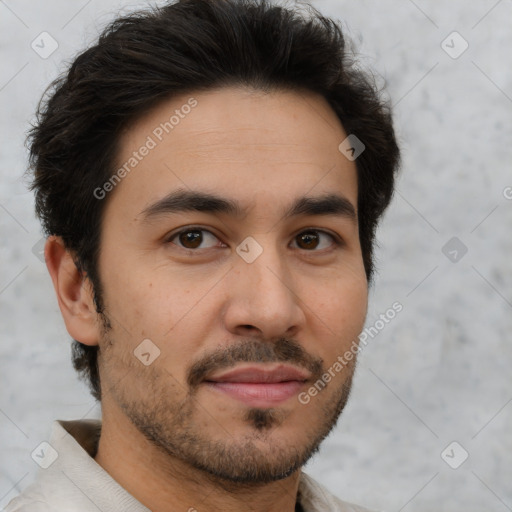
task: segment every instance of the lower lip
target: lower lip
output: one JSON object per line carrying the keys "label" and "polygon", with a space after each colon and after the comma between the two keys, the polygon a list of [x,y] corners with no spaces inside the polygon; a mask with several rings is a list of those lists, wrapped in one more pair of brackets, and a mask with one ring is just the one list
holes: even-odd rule
{"label": "lower lip", "polygon": [[272,407],[285,401],[297,394],[304,383],[296,380],[276,383],[256,383],[234,382],[205,382],[209,387],[230,396],[251,406],[256,407]]}

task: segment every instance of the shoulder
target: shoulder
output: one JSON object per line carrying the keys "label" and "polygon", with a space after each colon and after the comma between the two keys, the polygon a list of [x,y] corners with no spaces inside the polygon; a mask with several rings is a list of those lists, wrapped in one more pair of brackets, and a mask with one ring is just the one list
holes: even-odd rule
{"label": "shoulder", "polygon": [[3,511],[4,512],[58,512],[51,508],[46,502],[34,497],[35,498],[31,498],[27,495],[23,494],[16,497],[11,500]]}

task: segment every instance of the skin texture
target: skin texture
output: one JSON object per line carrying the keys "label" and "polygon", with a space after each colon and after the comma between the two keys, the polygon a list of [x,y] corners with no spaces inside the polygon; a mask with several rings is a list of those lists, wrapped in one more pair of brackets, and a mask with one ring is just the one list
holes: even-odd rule
{"label": "skin texture", "polygon": [[[198,104],[102,199],[107,202],[103,220],[99,263],[106,317],[96,314],[90,282],[78,273],[60,238],[49,238],[45,255],[68,332],[83,344],[100,345],[103,429],[95,460],[138,500],[154,512],[173,510],[224,511],[294,511],[300,470],[335,424],[348,397],[356,359],[336,375],[307,405],[299,402],[297,394],[273,407],[253,407],[209,387],[202,380],[209,374],[255,363],[270,369],[284,361],[311,372],[311,379],[299,389],[305,391],[346,351],[363,328],[367,307],[367,287],[356,220],[344,215],[302,215],[284,219],[283,213],[297,197],[337,193],[357,208],[357,167],[340,153],[337,146],[348,136],[324,98],[307,92],[274,91],[269,93],[228,86],[217,90],[187,94],[167,100],[131,125],[122,135],[117,164],[121,167],[158,127],[193,96]],[[162,214],[146,219],[143,210],[176,189],[202,191],[238,201],[245,212],[238,218],[225,213],[187,212]],[[247,263],[235,250],[250,235],[264,251],[251,263]],[[146,367],[133,353],[145,338],[158,348],[161,354]],[[193,234],[173,238],[174,233],[191,227]],[[302,237],[314,229],[313,238]]]}

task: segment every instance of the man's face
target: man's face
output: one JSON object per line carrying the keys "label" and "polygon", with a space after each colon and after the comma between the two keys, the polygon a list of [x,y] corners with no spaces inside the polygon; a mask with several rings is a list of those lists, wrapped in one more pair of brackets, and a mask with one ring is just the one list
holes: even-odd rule
{"label": "man's face", "polygon": [[[106,314],[112,327],[99,339],[103,420],[128,421],[156,453],[177,459],[217,477],[233,481],[266,482],[286,477],[305,463],[333,427],[347,399],[354,369],[353,364],[335,373],[324,389],[306,403],[297,397],[311,387],[351,345],[363,328],[367,305],[367,284],[359,241],[357,219],[349,213],[357,204],[357,167],[340,153],[337,147],[347,136],[333,111],[320,96],[290,92],[260,93],[236,87],[180,96],[161,104],[123,133],[116,170],[138,151],[137,163],[108,196],[103,219],[99,268]],[[197,209],[183,209],[183,194],[209,194],[238,205],[239,211],[231,211],[212,201],[202,201]],[[177,110],[181,113],[168,132],[161,127]],[[182,108],[192,96],[198,103],[192,108]],[[313,204],[303,199],[324,199],[329,195],[331,200]]]}

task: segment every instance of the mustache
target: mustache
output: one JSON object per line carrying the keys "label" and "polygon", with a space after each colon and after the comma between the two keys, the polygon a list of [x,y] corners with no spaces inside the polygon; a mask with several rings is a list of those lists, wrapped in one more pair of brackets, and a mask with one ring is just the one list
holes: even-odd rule
{"label": "mustache", "polygon": [[307,353],[296,340],[281,337],[274,341],[266,341],[255,339],[248,339],[236,344],[221,348],[205,356],[191,366],[187,374],[187,382],[190,388],[194,389],[210,374],[217,370],[233,367],[236,363],[249,362],[259,363],[264,362],[281,362],[292,363],[309,371],[316,382],[324,372],[323,359],[314,357]]}

